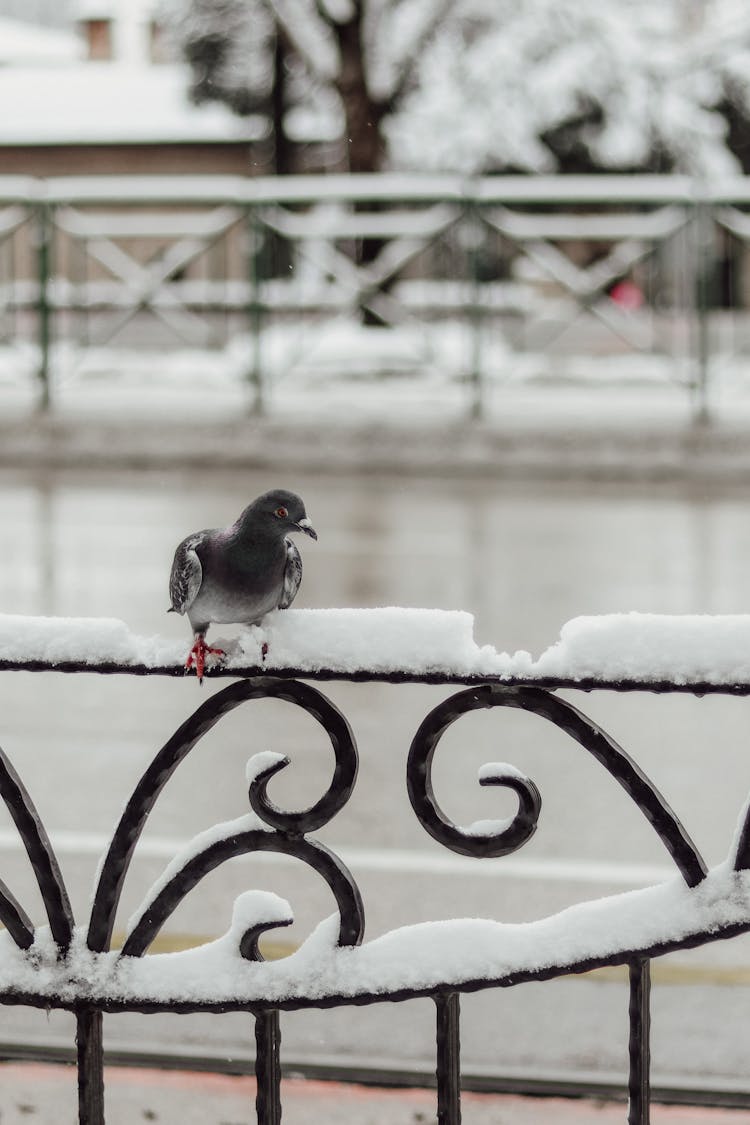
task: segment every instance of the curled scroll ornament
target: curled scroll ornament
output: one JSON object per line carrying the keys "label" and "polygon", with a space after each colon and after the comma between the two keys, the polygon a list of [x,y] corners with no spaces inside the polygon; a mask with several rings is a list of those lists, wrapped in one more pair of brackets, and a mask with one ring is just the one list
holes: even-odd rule
{"label": "curled scroll ornament", "polygon": [[[217,693],[198,708],[164,745],[140,779],[122,815],[101,869],[92,909],[87,941],[90,949],[101,952],[109,947],[119,898],[135,847],[157,798],[176,768],[220,718],[245,701],[273,697],[292,703],[309,713],[326,731],[334,751],[335,765],[332,780],[322,797],[307,809],[293,812],[282,811],[269,800],[266,790],[270,778],[289,762],[279,755],[267,755],[266,765],[251,777],[249,795],[251,806],[264,825],[244,827],[213,840],[188,858],[148,904],[124,945],[122,955],[140,956],[181,900],[209,872],[231,857],[255,851],[276,851],[299,858],[320,873],[333,891],[340,914],[339,944],[359,945],[364,933],[364,913],[360,893],[348,869],[328,848],[304,835],[330,820],[348,802],[359,770],[356,746],[349,724],[334,704],[313,687],[296,681],[267,677],[242,680]],[[248,959],[258,959],[257,935],[272,924],[261,921],[242,938],[241,951]]]}
{"label": "curled scroll ornament", "polygon": [[706,875],[706,865],[683,826],[664,798],[632,758],[605,732],[570,703],[541,688],[487,684],[459,692],[436,707],[421,724],[412,742],[407,765],[407,789],[416,815],[428,833],[452,850],[477,857],[506,855],[522,846],[535,831],[542,801],[534,783],[507,767],[482,779],[481,784],[497,784],[515,789],[519,797],[519,809],[508,825],[498,832],[485,834],[470,832],[455,825],[444,814],[434,795],[431,778],[433,756],[443,733],[461,716],[474,710],[501,707],[513,707],[537,714],[564,731],[600,762],[625,790],[658,834],[688,886],[696,886]]}

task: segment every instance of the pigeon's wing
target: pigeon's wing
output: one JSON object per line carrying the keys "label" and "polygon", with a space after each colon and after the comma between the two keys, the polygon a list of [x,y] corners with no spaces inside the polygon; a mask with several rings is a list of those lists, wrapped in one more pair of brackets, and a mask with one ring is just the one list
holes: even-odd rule
{"label": "pigeon's wing", "polygon": [[180,614],[185,614],[192,604],[201,586],[203,573],[201,564],[196,549],[204,540],[206,532],[200,532],[188,537],[180,543],[175,552],[170,578],[169,589],[171,600],[171,609]]}
{"label": "pigeon's wing", "polygon": [[299,551],[291,539],[285,538],[287,558],[279,601],[278,608],[285,609],[291,605],[298,591],[302,576],[302,561]]}

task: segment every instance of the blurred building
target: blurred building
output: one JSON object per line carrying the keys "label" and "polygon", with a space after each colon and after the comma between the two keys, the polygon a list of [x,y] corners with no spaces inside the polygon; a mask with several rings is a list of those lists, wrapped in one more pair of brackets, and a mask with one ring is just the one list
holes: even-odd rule
{"label": "blurred building", "polygon": [[267,121],[260,115],[239,118],[221,104],[194,106],[187,96],[187,70],[171,53],[168,38],[154,14],[155,0],[77,0],[69,29],[55,29],[8,18],[0,19],[0,174],[43,176],[75,174],[201,173],[246,175],[262,168]]}

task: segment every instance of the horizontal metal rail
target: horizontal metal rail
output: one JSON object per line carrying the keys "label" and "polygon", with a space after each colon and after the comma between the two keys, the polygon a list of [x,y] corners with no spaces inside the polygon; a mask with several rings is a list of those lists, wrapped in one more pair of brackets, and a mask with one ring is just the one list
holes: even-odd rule
{"label": "horizontal metal rail", "polygon": [[[551,690],[568,690],[585,692],[608,691],[623,693],[685,694],[701,697],[707,695],[750,696],[750,682],[696,679],[675,681],[660,679],[595,677],[474,675],[436,671],[427,673],[422,672],[365,670],[344,673],[335,668],[267,667],[253,664],[244,665],[234,662],[230,666],[216,665],[204,669],[205,680],[221,680],[242,677],[275,678],[281,675],[287,678],[318,682],[342,681],[355,683],[370,682],[405,684],[481,686],[487,684],[510,688],[535,687]],[[185,678],[186,671],[182,664],[152,664],[136,663],[120,664],[110,661],[54,660],[24,658],[16,659],[0,658],[0,671],[56,672],[66,674],[88,673],[106,675],[163,676],[175,678]]]}
{"label": "horizontal metal rail", "polygon": [[[78,351],[140,340],[153,328],[174,344],[216,348],[248,335],[252,345],[246,375],[255,408],[262,409],[268,381],[298,363],[310,348],[290,341],[281,368],[267,359],[269,333],[295,322],[303,341],[334,315],[387,328],[408,328],[423,344],[418,361],[466,384],[471,415],[483,413],[488,386],[510,380],[522,356],[560,364],[555,342],[579,317],[611,344],[613,355],[652,356],[659,371],[691,394],[697,416],[706,415],[716,358],[727,359],[711,329],[719,269],[742,269],[749,237],[750,188],[743,177],[710,184],[672,176],[459,177],[388,175],[375,176],[205,177],[0,177],[0,331],[11,345],[37,344],[40,403],[52,405],[57,387],[58,343],[75,344]],[[431,342],[434,325],[449,316],[465,330],[462,356],[449,360]],[[623,280],[631,281],[639,306],[621,304],[616,289]]]}
{"label": "horizontal metal rail", "polygon": [[180,199],[189,204],[239,203],[243,204],[302,203],[326,200],[372,202],[464,200],[478,203],[513,202],[589,204],[640,203],[750,201],[750,188],[744,177],[708,181],[668,175],[502,176],[471,178],[455,175],[378,174],[374,175],[310,175],[277,177],[181,176],[115,176],[100,175],[39,178],[0,176],[0,202],[95,203],[173,203]]}

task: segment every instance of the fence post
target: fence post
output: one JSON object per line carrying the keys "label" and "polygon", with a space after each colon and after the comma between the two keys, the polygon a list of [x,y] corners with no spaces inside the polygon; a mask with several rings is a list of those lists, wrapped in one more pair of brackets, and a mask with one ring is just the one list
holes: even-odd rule
{"label": "fence post", "polygon": [[630,988],[629,1009],[630,1032],[629,1037],[629,1098],[628,1125],[650,1125],[650,961],[645,958],[629,962],[629,984]]}
{"label": "fence post", "polygon": [[76,1036],[78,1079],[79,1125],[104,1125],[103,1043],[102,1039],[103,1019],[102,1012],[91,1009],[84,1009],[77,1012]]}
{"label": "fence post", "polygon": [[484,406],[482,367],[482,348],[483,314],[481,306],[481,288],[479,272],[481,233],[481,222],[476,203],[471,200],[466,206],[464,235],[466,243],[469,272],[470,296],[471,354],[469,370],[469,378],[472,394],[470,413],[471,418],[477,420],[483,416]]}
{"label": "fence post", "polygon": [[437,1093],[437,1125],[460,1125],[461,1118],[460,1063],[460,997],[458,991],[436,995],[435,1000],[437,1013],[436,1032],[437,1053],[436,1057]]}
{"label": "fence post", "polygon": [[280,1023],[278,1010],[272,1009],[259,1012],[255,1018],[256,1056],[255,1066],[256,1086],[256,1109],[258,1125],[280,1125],[282,1115],[280,1089],[281,1076],[280,1055]]}
{"label": "fence post", "polygon": [[708,396],[710,365],[710,309],[712,297],[712,273],[714,263],[712,217],[709,205],[701,194],[695,204],[694,221],[693,252],[695,319],[695,353],[696,371],[693,385],[694,407],[694,420],[702,424],[709,420]]}
{"label": "fence post", "polygon": [[51,403],[50,381],[51,308],[49,300],[49,281],[51,262],[52,225],[49,204],[41,203],[36,208],[37,268],[38,285],[37,316],[39,355],[38,377],[40,382],[39,410],[47,411]]}
{"label": "fence post", "polygon": [[253,388],[253,397],[251,412],[259,415],[264,413],[264,397],[262,359],[262,315],[261,292],[261,269],[262,231],[255,206],[248,206],[246,229],[250,290],[250,298],[247,310],[252,352],[248,374],[248,379]]}

